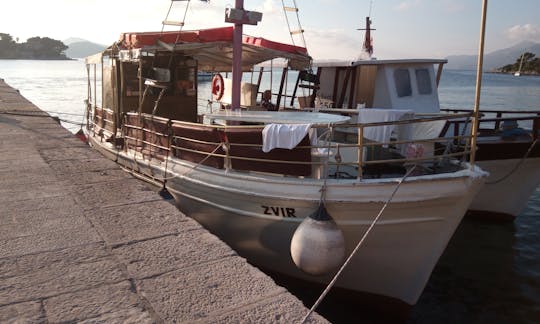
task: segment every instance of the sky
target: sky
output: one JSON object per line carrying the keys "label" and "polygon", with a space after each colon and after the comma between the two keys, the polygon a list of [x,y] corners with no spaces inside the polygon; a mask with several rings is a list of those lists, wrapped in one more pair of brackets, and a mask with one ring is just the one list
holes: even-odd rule
{"label": "sky", "polygon": [[[366,15],[371,14],[373,32],[374,56],[380,58],[444,58],[450,55],[477,54],[482,0],[296,0],[300,25],[305,31],[305,42],[309,52],[314,59],[354,59],[359,55],[364,35],[358,28],[364,28]],[[6,33],[22,42],[31,37],[48,37],[59,40],[75,37],[106,45],[112,44],[122,32],[159,31],[171,3],[167,0],[29,0],[25,1],[3,1],[0,5],[0,33]],[[490,0],[488,4],[486,39],[486,53],[511,46],[525,40],[540,42],[540,0]],[[262,12],[264,16],[258,26],[244,26],[244,33],[292,44],[281,0],[244,0],[244,9]],[[224,8],[234,6],[235,0],[211,0],[207,2],[191,0],[185,21],[185,30],[231,25],[224,22]],[[170,13],[169,20],[182,20],[187,2],[178,0]],[[295,13],[289,13],[287,17],[293,30],[300,29]],[[294,37],[294,44],[304,46],[300,37]],[[284,1],[289,7],[294,0]]]}

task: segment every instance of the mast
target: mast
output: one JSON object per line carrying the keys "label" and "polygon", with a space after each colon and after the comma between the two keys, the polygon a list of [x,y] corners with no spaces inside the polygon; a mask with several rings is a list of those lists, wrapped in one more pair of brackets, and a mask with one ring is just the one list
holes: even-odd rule
{"label": "mast", "polygon": [[480,97],[482,77],[483,56],[484,52],[485,30],[486,22],[487,4],[488,0],[483,0],[482,5],[482,13],[480,31],[480,38],[478,54],[476,85],[473,123],[471,133],[471,148],[470,161],[471,167],[474,167],[475,159],[476,147],[478,128],[479,109],[480,103]]}
{"label": "mast", "polygon": [[243,24],[257,25],[257,24],[262,18],[262,13],[251,11],[245,11],[243,7],[244,1],[242,0],[235,0],[235,8],[227,8],[225,11],[225,21],[227,22],[234,23],[233,44],[232,80],[232,96],[231,101],[232,109],[235,110],[240,109],[241,88],[242,68],[242,54],[243,32]]}
{"label": "mast", "polygon": [[369,54],[370,58],[373,52],[373,47],[371,35],[371,21],[369,16],[367,17],[366,18],[366,31],[363,45],[363,49]]}
{"label": "mast", "polygon": [[523,53],[521,57],[521,58],[518,70],[514,75],[516,76],[520,76],[521,71],[522,67],[523,60],[524,56],[525,53]]}
{"label": "mast", "polygon": [[364,41],[362,47],[362,52],[367,53],[370,58],[371,58],[374,49],[373,46],[373,40],[371,36],[371,31],[376,29],[372,29],[371,26],[372,21],[371,20],[369,15],[368,17],[367,15],[365,25],[367,26],[363,29],[356,29],[359,30],[364,30],[365,32]]}

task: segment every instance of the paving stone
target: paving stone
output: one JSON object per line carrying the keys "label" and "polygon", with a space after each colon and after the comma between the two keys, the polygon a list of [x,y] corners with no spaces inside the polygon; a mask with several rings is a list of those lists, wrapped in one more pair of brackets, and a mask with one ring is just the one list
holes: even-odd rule
{"label": "paving stone", "polygon": [[144,306],[139,297],[131,288],[129,281],[123,281],[118,283],[109,285],[104,285],[91,289],[61,295],[49,298],[43,302],[47,320],[52,323],[65,322],[78,322],[84,320],[87,322],[100,322],[100,320],[113,320],[116,322],[149,323],[153,321],[149,313],[145,310]]}
{"label": "paving stone", "polygon": [[34,301],[28,302],[18,303],[0,307],[0,323],[40,323],[45,322],[42,306],[40,301]]}
{"label": "paving stone", "polygon": [[82,205],[85,209],[90,210],[98,208],[126,205],[137,203],[161,200],[161,198],[153,191],[143,184],[138,180],[131,178],[132,179],[113,180],[97,183],[77,186],[76,190],[78,194],[75,198],[78,203]]}
{"label": "paving stone", "polygon": [[284,288],[278,286],[268,277],[239,257],[232,257],[209,263],[176,271],[137,282],[138,288],[152,304],[157,314],[166,322],[190,322],[207,318],[212,314],[245,306],[256,301],[260,301],[271,296],[286,292]]}
{"label": "paving stone", "polygon": [[40,153],[44,160],[48,162],[53,161],[60,161],[69,159],[74,160],[86,159],[85,160],[91,159],[95,159],[101,157],[99,153],[87,146],[85,147],[61,147],[45,149],[41,149]]}
{"label": "paving stone", "polygon": [[56,176],[50,172],[50,168],[47,166],[45,167],[40,167],[24,172],[24,176],[19,172],[14,172],[9,170],[0,171],[0,186],[3,188],[9,188],[16,185],[39,186],[53,182],[59,182]]}
{"label": "paving stone", "polygon": [[83,213],[81,206],[77,205],[71,197],[67,196],[58,196],[60,197],[36,198],[25,200],[3,202],[0,211],[0,224],[42,222],[47,219],[69,217],[72,215],[79,215]]}
{"label": "paving stone", "polygon": [[[95,159],[74,159],[49,161],[48,166],[58,174],[67,174],[72,173],[76,174],[80,173],[96,171],[100,171],[121,170],[117,164],[112,161],[100,157]],[[129,176],[124,172],[127,178]]]}
{"label": "paving stone", "polygon": [[78,215],[73,215],[73,214],[68,217],[59,218],[57,217],[48,217],[37,220],[35,219],[30,222],[17,222],[9,224],[0,224],[0,236],[3,240],[34,235],[38,235],[41,233],[47,233],[61,231],[68,231],[72,230],[83,231],[92,231],[93,229],[90,223],[82,214]]}
{"label": "paving stone", "polygon": [[102,208],[98,210],[92,210],[87,212],[87,216],[92,220],[100,234],[109,245],[113,246],[164,236],[201,228],[201,226],[178,212],[175,206],[162,200],[148,202],[116,207]]}
{"label": "paving stone", "polygon": [[5,171],[18,172],[22,172],[31,171],[36,168],[48,168],[46,162],[41,159],[37,160],[36,158],[31,160],[20,160],[15,163],[11,160],[6,160],[0,161],[0,171],[7,172]]}
{"label": "paving stone", "polygon": [[102,240],[95,230],[71,230],[42,233],[36,235],[13,238],[14,239],[0,239],[0,258],[22,255],[33,253],[44,252],[96,242],[101,242]]}
{"label": "paving stone", "polygon": [[68,195],[66,191],[66,186],[61,183],[54,182],[54,183],[45,184],[39,187],[25,185],[15,185],[14,188],[0,189],[0,203],[11,201],[17,201],[33,199],[38,198],[43,198],[62,197]]}
{"label": "paving stone", "polygon": [[21,255],[0,259],[0,279],[25,275],[38,272],[48,271],[54,273],[70,266],[85,263],[92,263],[112,256],[103,243],[91,243],[84,245],[80,245],[73,247],[40,253]]}
{"label": "paving stone", "polygon": [[[216,237],[200,227],[201,226],[193,221],[183,224],[188,226],[185,231],[176,235],[172,235],[140,242],[118,247],[113,250],[127,265],[128,273],[134,278],[143,278],[153,276],[178,269],[189,267],[210,261],[222,259],[228,256],[233,256],[237,254]],[[190,227],[195,230],[187,230]]]}
{"label": "paving stone", "polygon": [[89,289],[100,285],[116,283],[128,279],[119,267],[117,261],[111,258],[105,258],[92,262],[85,263],[69,264],[63,268],[43,269],[43,271],[27,273],[23,275],[5,278],[0,281],[0,305],[7,305],[15,302],[28,301],[40,299],[66,293]]}
{"label": "paving stone", "polygon": [[[231,312],[226,312],[222,311],[218,312],[210,313],[208,317],[200,321],[206,323],[255,323],[260,322],[289,324],[290,323],[301,323],[308,312],[308,310],[303,309],[303,304],[296,298],[287,293],[282,293],[275,296],[265,299],[258,303],[250,304],[244,307],[236,308]],[[305,323],[327,323],[327,320],[316,313],[312,313]]]}
{"label": "paving stone", "polygon": [[133,308],[116,310],[112,312],[101,314],[99,316],[89,319],[77,321],[77,323],[81,324],[106,323],[122,323],[145,324],[156,323],[158,320],[153,319],[149,313],[143,310],[137,308],[131,307]]}

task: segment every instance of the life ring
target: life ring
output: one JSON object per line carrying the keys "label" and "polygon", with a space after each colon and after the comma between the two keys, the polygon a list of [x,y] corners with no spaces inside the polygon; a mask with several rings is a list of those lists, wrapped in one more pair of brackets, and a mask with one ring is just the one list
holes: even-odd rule
{"label": "life ring", "polygon": [[224,91],[224,81],[222,76],[218,73],[213,76],[212,81],[212,91],[213,99],[215,100],[219,100],[223,97]]}

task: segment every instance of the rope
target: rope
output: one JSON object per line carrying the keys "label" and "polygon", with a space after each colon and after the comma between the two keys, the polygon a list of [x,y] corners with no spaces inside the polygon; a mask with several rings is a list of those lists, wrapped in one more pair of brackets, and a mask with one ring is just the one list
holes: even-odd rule
{"label": "rope", "polygon": [[335,275],[331,281],[315,303],[311,308],[304,318],[302,319],[301,323],[306,323],[306,322],[310,316],[319,305],[330,290],[334,285],[340,275],[347,265],[348,265],[352,258],[363,243],[370,232],[378,221],[382,214],[397,192],[400,186],[403,182],[412,172],[416,168],[415,164],[399,181],[397,185],[389,198],[383,206],[377,215],[356,246],[347,259]]}
{"label": "rope", "polygon": [[[53,114],[58,114],[74,116],[80,117],[78,116],[84,116],[84,115],[72,113],[68,113],[55,111],[48,111],[42,110],[38,111],[32,110],[17,110],[13,111],[5,110],[6,111],[1,111],[0,113],[4,113],[11,114],[9,113],[15,114],[22,113],[26,113],[29,115],[37,115],[42,113]],[[44,117],[48,117],[50,116],[40,115]]]}
{"label": "rope", "polygon": [[[293,0],[297,21],[299,30],[301,31],[301,35],[302,43],[303,47],[307,49],[307,47],[302,27],[300,21],[300,19],[298,11],[298,7],[296,3],[296,0]],[[292,34],[291,28],[288,17],[287,12],[285,8],[286,7],[285,2],[286,1],[282,0],[282,5],[284,12],[285,17],[288,28],[291,38],[292,44],[296,46],[294,39],[293,32]]]}
{"label": "rope", "polygon": [[506,179],[516,171],[522,165],[529,155],[536,144],[538,140],[539,139],[537,139],[533,141],[526,153],[521,159],[507,174],[500,178],[494,181],[486,182],[484,183],[487,185],[497,184],[505,180]]}
{"label": "rope", "polygon": [[207,156],[200,161],[194,166],[189,168],[187,171],[182,174],[178,175],[174,175],[170,177],[165,177],[161,178],[153,177],[154,179],[162,181],[170,180],[171,179],[184,177],[187,173],[192,171],[196,169],[217,151],[224,143],[222,142],[218,144],[218,145],[213,151],[207,154]]}
{"label": "rope", "polygon": [[[1,112],[1,114],[12,115],[30,117],[34,117],[51,118],[57,121],[59,121],[70,124],[77,125],[83,125],[84,123],[75,122],[70,120],[62,119],[56,116],[44,115],[33,114],[19,113],[4,111]],[[83,122],[85,116],[83,114]]]}

